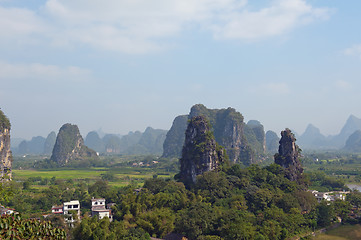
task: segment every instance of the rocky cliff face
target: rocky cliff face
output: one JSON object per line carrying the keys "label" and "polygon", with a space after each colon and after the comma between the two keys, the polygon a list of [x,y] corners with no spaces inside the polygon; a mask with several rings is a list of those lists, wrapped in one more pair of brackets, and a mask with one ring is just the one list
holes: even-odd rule
{"label": "rocky cliff face", "polygon": [[10,129],[11,127],[9,119],[6,117],[4,113],[0,110],[0,177],[2,181],[5,177],[5,179],[9,179],[11,180],[12,175],[11,170],[12,172],[12,156],[10,148]]}
{"label": "rocky cliff face", "polygon": [[183,182],[188,183],[196,183],[196,176],[208,171],[217,170],[222,162],[226,161],[225,153],[224,149],[217,144],[211,130],[208,120],[203,116],[196,116],[191,119],[186,130],[184,146],[182,152],[182,157],[180,160],[180,178]]}
{"label": "rocky cliff face", "polygon": [[184,133],[187,125],[187,118],[190,119],[196,116],[203,116],[210,122],[211,128],[213,131],[216,142],[225,148],[231,162],[241,162],[247,165],[257,162],[257,155],[264,153],[264,132],[260,143],[258,138],[255,134],[259,128],[257,125],[256,131],[246,125],[243,121],[243,116],[233,108],[221,109],[209,109],[200,103],[192,107],[189,115],[178,116],[174,121],[172,127],[168,133],[163,146],[163,157],[180,157],[181,155],[180,150],[183,145],[185,137]]}
{"label": "rocky cliff face", "polygon": [[[255,140],[256,141],[252,142],[249,141],[250,144],[256,147],[257,152],[264,153],[266,152],[266,139],[264,127],[259,121],[255,120],[249,120],[246,126],[251,129],[255,138]],[[248,139],[250,139],[250,137],[252,136],[248,135]]]}
{"label": "rocky cliff face", "polygon": [[187,127],[188,115],[180,115],[182,116],[177,116],[174,120],[172,125],[169,131],[167,132],[166,137],[163,144],[163,153],[162,157],[168,158],[173,157],[180,157],[182,153],[182,149],[184,142],[185,136],[185,132]]}
{"label": "rocky cliff face", "polygon": [[82,160],[86,158],[98,158],[98,157],[95,151],[85,146],[82,136],[81,136],[77,125],[73,125],[68,123],[63,125],[60,129],[58,134],[56,140],[52,154],[51,159],[56,162],[61,166],[65,165],[70,162],[76,160]]}
{"label": "rocky cliff face", "polygon": [[299,160],[299,151],[300,151],[299,147],[295,144],[296,139],[292,133],[289,129],[285,129],[285,130],[281,132],[281,139],[279,142],[279,150],[278,154],[275,154],[275,163],[278,164],[284,168],[285,168],[286,177],[292,181],[297,181],[301,178],[303,171],[302,165],[301,164]]}

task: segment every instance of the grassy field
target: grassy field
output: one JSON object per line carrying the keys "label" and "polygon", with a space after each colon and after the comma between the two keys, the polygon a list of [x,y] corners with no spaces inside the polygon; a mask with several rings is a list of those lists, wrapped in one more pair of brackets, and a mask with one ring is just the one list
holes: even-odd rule
{"label": "grassy field", "polygon": [[361,225],[357,224],[359,225],[344,225],[328,231],[313,238],[311,239],[316,240],[357,240],[361,239]]}
{"label": "grassy field", "polygon": [[[125,167],[123,168],[115,168],[111,169],[103,168],[75,169],[40,170],[13,170],[13,179],[16,181],[25,181],[29,178],[36,177],[46,178],[50,179],[54,177],[61,180],[66,180],[70,179],[74,181],[78,181],[85,180],[89,183],[93,183],[98,180],[102,179],[102,174],[110,173],[114,175],[114,180],[108,181],[110,186],[119,187],[123,187],[131,183],[131,182],[141,186],[147,178],[152,178],[155,173],[158,177],[167,178],[172,178],[174,174],[165,173],[157,172],[153,169],[145,168],[137,168]],[[41,189],[46,188],[46,186],[37,185],[33,185],[34,188]]]}
{"label": "grassy field", "polygon": [[55,177],[58,179],[83,179],[90,178],[88,179],[100,178],[101,174],[103,174],[107,171],[104,170],[92,169],[89,169],[85,170],[13,170],[14,180],[23,180],[31,177],[35,177],[50,178]]}

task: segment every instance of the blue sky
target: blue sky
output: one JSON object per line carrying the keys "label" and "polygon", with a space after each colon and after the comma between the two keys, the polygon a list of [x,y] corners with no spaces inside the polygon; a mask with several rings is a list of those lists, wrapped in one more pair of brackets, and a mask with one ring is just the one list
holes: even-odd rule
{"label": "blue sky", "polygon": [[301,134],[309,123],[315,124],[325,134],[337,134],[351,113],[361,118],[361,66],[361,34],[359,30],[361,1],[315,0],[271,0],[267,1],[225,0],[109,0],[103,1],[81,0],[54,0],[40,1],[0,0],[0,106],[12,123],[12,136],[29,139],[33,136],[45,136],[51,131],[58,131],[62,124],[69,122],[78,125],[83,134],[101,128],[104,132],[125,134],[129,131],[144,131],[146,127],[169,129],[176,115],[187,114],[192,105],[202,103],[210,108],[221,108],[232,107],[242,113],[246,121],[257,118],[267,129],[278,132],[287,127]]}

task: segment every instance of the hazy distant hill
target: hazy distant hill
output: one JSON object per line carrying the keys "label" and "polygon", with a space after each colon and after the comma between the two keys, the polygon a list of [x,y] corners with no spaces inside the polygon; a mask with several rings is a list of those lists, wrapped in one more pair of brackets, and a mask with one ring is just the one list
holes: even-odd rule
{"label": "hazy distant hill", "polygon": [[126,135],[122,136],[114,134],[107,134],[101,139],[96,131],[89,132],[85,140],[85,145],[95,150],[100,153],[115,154],[127,154],[131,155],[136,154],[161,154],[163,150],[163,144],[167,131],[159,129],[155,129],[148,127],[143,134],[141,131],[130,132]]}
{"label": "hazy distant hill", "polygon": [[54,131],[49,134],[48,135],[44,143],[44,154],[51,154],[53,150],[56,140],[56,134]]}
{"label": "hazy distant hill", "polygon": [[11,151],[15,152],[14,151],[14,150],[16,151],[20,143],[26,139],[20,138],[11,138]]}
{"label": "hazy distant hill", "polygon": [[356,131],[359,130],[361,130],[361,119],[358,118],[353,115],[350,115],[344,126],[341,130],[339,134],[334,137],[331,142],[334,147],[340,148],[345,146],[346,141],[350,136],[352,134]]}
{"label": "hazy distant hill", "polygon": [[345,124],[341,130],[339,134],[332,136],[325,136],[320,133],[320,130],[311,124],[309,124],[307,128],[303,134],[298,138],[298,142],[299,146],[303,149],[340,149],[344,147],[348,138],[356,131],[361,129],[361,120],[353,115],[350,115]]}
{"label": "hazy distant hill", "polygon": [[269,130],[269,131],[266,132],[266,151],[272,154],[274,154],[278,152],[280,138],[279,137],[275,132]]}
{"label": "hazy distant hill", "polygon": [[148,127],[142,135],[138,142],[132,146],[131,146],[124,152],[127,154],[133,155],[134,154],[162,154],[163,150],[163,145],[167,132],[166,130],[156,129],[154,129],[150,127]]}
{"label": "hazy distant hill", "polygon": [[327,148],[329,144],[328,143],[325,136],[321,134],[320,130],[318,128],[311,124],[309,124],[306,129],[305,131],[297,140],[299,146],[304,149],[310,149]]}
{"label": "hazy distant hill", "polygon": [[354,132],[354,133],[350,135],[346,142],[345,147],[344,146],[343,150],[353,152],[361,152],[361,130],[358,130]]}
{"label": "hazy distant hill", "polygon": [[104,150],[104,144],[102,140],[99,136],[97,132],[96,131],[92,131],[88,133],[85,139],[84,144],[97,152],[103,152]]}
{"label": "hazy distant hill", "polygon": [[20,143],[18,147],[18,151],[16,151],[20,154],[35,154],[33,155],[43,154],[44,152],[45,137],[37,136],[37,137],[33,137],[30,141],[27,141],[25,140]]}
{"label": "hazy distant hill", "polygon": [[12,150],[13,154],[21,154],[39,155],[43,154],[47,155],[51,155],[55,143],[56,137],[56,136],[55,132],[51,132],[47,137],[47,138],[40,136],[33,137],[30,141],[22,140],[19,144],[18,142],[17,147],[15,144],[17,143],[16,140],[14,146],[12,146]]}

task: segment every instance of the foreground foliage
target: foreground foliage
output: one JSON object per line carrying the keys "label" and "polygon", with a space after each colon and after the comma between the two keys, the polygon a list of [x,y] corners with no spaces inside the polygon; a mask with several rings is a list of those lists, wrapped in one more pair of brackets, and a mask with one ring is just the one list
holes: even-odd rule
{"label": "foreground foliage", "polygon": [[26,220],[28,219],[23,219],[18,215],[3,215],[0,219],[0,239],[42,239],[46,240],[46,239],[50,240],[55,239],[66,239],[66,235],[65,230],[53,227],[51,223],[47,222],[41,221],[34,219]]}

